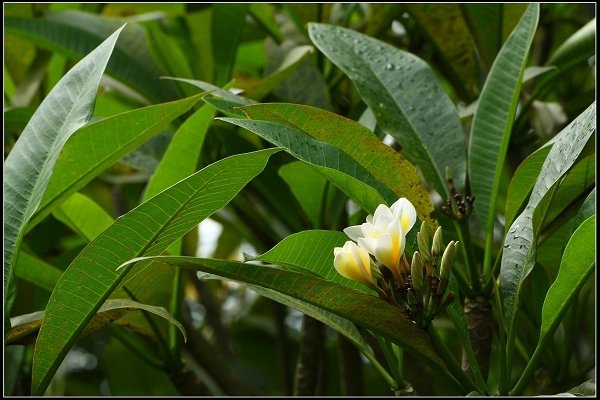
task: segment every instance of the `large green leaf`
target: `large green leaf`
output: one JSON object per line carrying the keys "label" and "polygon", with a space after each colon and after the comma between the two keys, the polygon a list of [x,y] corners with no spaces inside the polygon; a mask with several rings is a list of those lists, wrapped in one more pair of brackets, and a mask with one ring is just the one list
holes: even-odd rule
{"label": "large green leaf", "polygon": [[212,164],[160,193],[117,220],[79,254],[64,273],[51,296],[46,312],[46,316],[37,339],[32,372],[32,394],[43,394],[54,373],[79,335],[93,317],[100,306],[127,275],[128,270],[116,271],[116,267],[128,259],[139,256],[160,254],[174,241],[196,226],[199,222],[224,206],[252,179],[264,169],[269,157],[280,149],[269,149],[252,153],[232,156]]}
{"label": "large green leaf", "polygon": [[86,126],[73,135],[65,145],[59,157],[39,207],[32,218],[30,228],[43,219],[58,204],[70,195],[78,190],[123,156],[166,128],[171,121],[187,111],[199,100],[202,95],[197,95],[192,97],[168,103],[161,104],[138,109],[113,116]]}
{"label": "large green leaf", "polygon": [[373,111],[382,130],[393,137],[402,147],[402,153],[406,159],[420,168],[428,183],[443,196],[448,194],[444,170],[449,167],[455,178],[455,184],[460,192],[464,187],[466,164],[466,154],[464,134],[456,109],[438,81],[430,67],[422,60],[417,57],[378,40],[366,36],[355,31],[339,27],[310,23],[309,28],[310,38],[320,50],[351,78],[363,99]]}
{"label": "large green leaf", "polygon": [[[356,122],[327,111],[308,106],[289,104],[260,104],[238,108],[256,122],[244,123],[245,127],[276,144],[289,140],[289,145],[282,146],[301,156],[300,159],[314,164],[336,168],[358,179],[376,189],[389,205],[401,197],[406,197],[413,203],[420,219],[433,221],[433,206],[428,192],[420,181],[417,170],[407,161],[380,141],[367,128]],[[237,119],[236,124],[242,123]]]}
{"label": "large green leaf", "polygon": [[302,132],[286,125],[264,121],[257,121],[244,119],[218,118],[224,121],[229,122],[249,130],[263,137],[276,145],[284,148],[295,157],[303,161],[311,163],[325,176],[367,211],[373,212],[379,204],[393,201],[394,195],[386,188],[376,181],[371,174],[358,164],[349,156],[335,146],[313,139]]}
{"label": "large green leaf", "polygon": [[8,319],[16,291],[14,276],[15,252],[17,252],[28,222],[40,204],[63,145],[74,132],[88,122],[91,116],[97,89],[105,68],[122,28],[120,28],[67,73],[42,102],[4,162],[4,304],[5,330],[10,327]]}
{"label": "large green leaf", "polygon": [[189,257],[171,257],[160,256],[131,259],[127,264],[147,260],[156,261],[239,281],[279,292],[323,309],[371,330],[375,333],[388,338],[403,347],[412,354],[433,366],[445,369],[443,361],[439,357],[426,333],[409,320],[402,310],[375,297],[314,276],[271,267],[246,264],[240,262]]}
{"label": "large green leaf", "polygon": [[[595,228],[596,215],[594,214],[586,219],[573,234],[566,247],[562,258],[558,276],[548,291],[542,309],[542,320],[537,347],[527,366],[525,371],[532,371],[538,364],[552,337],[564,315],[575,298],[594,270],[595,260],[595,245],[596,241]],[[526,382],[522,378],[513,390],[520,394]]]}
{"label": "large green leaf", "polygon": [[493,241],[493,230],[496,217],[496,209],[495,205],[499,188],[500,179],[510,138],[512,125],[520,92],[521,80],[539,17],[539,4],[530,5],[515,29],[498,54],[484,85],[473,120],[470,139],[468,167],[471,191],[476,199],[474,206],[475,212],[484,225],[486,234],[486,251],[483,269],[489,269],[491,262],[491,253]]}
{"label": "large green leaf", "polygon": [[342,247],[347,240],[349,240],[348,236],[342,232],[318,230],[309,230],[293,234],[285,238],[270,250],[251,260],[258,260],[273,264],[295,268],[309,272],[327,280],[344,285],[359,291],[373,295],[376,293],[372,290],[360,283],[341,276],[335,269],[333,265],[334,258],[333,249],[336,247]]}
{"label": "large green leaf", "polygon": [[536,244],[539,233],[539,224],[542,216],[534,214],[548,192],[553,191],[557,183],[568,171],[575,162],[580,153],[595,130],[595,118],[596,106],[595,102],[564,129],[569,131],[560,137],[554,144],[545,160],[525,210],[518,216],[511,226],[505,239],[500,272],[500,288],[503,305],[504,319],[509,336],[509,347],[515,332],[514,322],[517,313],[520,291],[525,279],[535,265],[536,253]]}
{"label": "large green leaf", "polygon": [[[69,10],[49,14],[48,19],[38,19],[13,17],[5,19],[5,31],[15,33],[31,41],[42,48],[62,54],[68,57],[77,59],[88,53],[96,46],[110,33],[123,24],[123,21],[85,12]],[[173,100],[179,97],[177,89],[171,82],[160,81],[159,77],[163,74],[156,65],[146,45],[146,38],[143,28],[131,23],[123,32],[123,40],[115,47],[114,56],[107,67],[107,73],[123,82],[148,99],[156,102]]]}
{"label": "large green leaf", "polygon": [[[127,299],[109,299],[101,306],[88,327],[87,327],[81,336],[86,336],[100,329],[109,323],[120,318],[129,311],[142,310],[152,313],[161,317],[173,324],[178,328],[187,340],[187,336],[184,327],[168,313],[165,308],[144,304]],[[35,342],[35,338],[42,324],[45,312],[39,311],[33,313],[11,318],[11,324],[13,327],[9,332],[6,338],[6,344],[15,343],[31,344]]]}

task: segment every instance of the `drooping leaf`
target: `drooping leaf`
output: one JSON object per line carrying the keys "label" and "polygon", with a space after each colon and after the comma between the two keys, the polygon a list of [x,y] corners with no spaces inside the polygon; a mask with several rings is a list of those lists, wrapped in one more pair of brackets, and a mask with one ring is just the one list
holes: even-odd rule
{"label": "drooping leaf", "polygon": [[[26,225],[40,204],[63,145],[74,132],[88,122],[92,112],[96,91],[117,39],[123,28],[120,28],[67,73],[42,102],[20,136],[4,163],[4,316],[8,319],[16,291],[14,276],[15,255],[25,232]],[[5,321],[5,329],[10,328],[9,321]]]}
{"label": "drooping leaf", "polygon": [[240,262],[189,257],[172,257],[159,256],[155,257],[143,257],[130,260],[125,265],[141,261],[154,261],[203,272],[273,290],[326,310],[386,337],[404,348],[412,354],[427,362],[432,366],[445,368],[443,362],[436,353],[428,336],[415,324],[407,318],[403,311],[375,297],[317,277],[271,267],[246,264]]}
{"label": "drooping leaf", "polygon": [[218,118],[224,121],[229,122],[249,130],[269,140],[276,145],[284,148],[295,157],[303,161],[311,163],[325,176],[367,211],[373,212],[378,205],[386,202],[385,198],[390,199],[394,197],[391,191],[376,181],[371,174],[358,164],[349,156],[335,146],[313,139],[303,132],[282,124],[244,119]]}
{"label": "drooping leaf", "polygon": [[464,134],[456,109],[444,91],[428,64],[414,55],[398,49],[388,44],[348,29],[321,24],[310,23],[308,28],[312,42],[353,81],[363,99],[376,115],[379,127],[386,133],[391,135],[402,147],[401,152],[407,160],[420,168],[427,181],[442,197],[448,194],[445,176],[445,170],[448,166],[454,175],[456,187],[460,192],[464,187],[466,164],[466,154]]}
{"label": "drooping leaf", "polygon": [[[6,30],[17,34],[46,49],[57,52],[71,58],[79,59],[88,53],[101,42],[103,38],[122,25],[123,21],[80,11],[68,10],[49,14],[48,19],[34,18],[21,18],[13,17],[5,20]],[[106,68],[108,73],[133,89],[149,100],[158,102],[173,100],[179,97],[176,87],[170,82],[159,81],[159,77],[164,74],[158,69],[147,48],[145,34],[143,28],[131,23],[123,32],[122,39],[115,48],[114,55]]]}
{"label": "drooping leaf", "polygon": [[574,219],[573,218],[572,224],[571,233],[578,227],[582,224],[584,220],[595,213],[596,209],[596,198],[595,193],[596,189],[595,186],[588,195],[584,201],[578,213]]}
{"label": "drooping leaf", "polygon": [[[42,395],[55,372],[70,348],[101,305],[120,284],[129,271],[125,270],[116,271],[116,267],[132,257],[160,254],[174,241],[183,235],[205,218],[224,206],[253,178],[261,172],[270,156],[280,149],[270,149],[251,153],[231,156],[208,166],[143,203],[116,221],[79,254],[62,276],[49,301],[44,322],[37,339],[32,371],[32,393]],[[132,277],[144,266],[132,272]]]}
{"label": "drooping leaf", "polygon": [[483,88],[473,120],[470,137],[468,166],[471,191],[475,198],[474,209],[480,221],[484,224],[486,235],[486,252],[483,269],[488,269],[491,262],[491,255],[494,223],[496,216],[496,203],[500,179],[509,142],[516,108],[519,97],[522,76],[539,16],[539,5],[531,3],[513,32],[502,47],[491,69]]}
{"label": "drooping leaf", "polygon": [[198,95],[172,102],[142,108],[116,115],[86,126],[73,135],[65,145],[58,159],[47,189],[38,209],[32,218],[30,228],[43,219],[57,205],[67,197],[81,188],[126,154],[158,133],[177,117],[187,111],[200,99],[202,95]]}
{"label": "drooping leaf", "polygon": [[[127,299],[109,299],[99,309],[97,313],[81,335],[86,336],[102,328],[107,324],[120,318],[129,311],[143,310],[158,315],[177,327],[187,340],[186,332],[183,326],[169,314],[165,308],[144,304]],[[44,310],[11,318],[11,324],[13,327],[9,332],[6,338],[6,343],[29,344],[34,343],[37,334],[42,324],[45,314]]]}
{"label": "drooping leaf", "polygon": [[[258,124],[255,128],[251,123],[245,123],[246,127],[275,144],[287,139],[284,132],[293,132],[295,142],[291,140],[289,145],[284,147],[301,156],[300,159],[317,165],[332,166],[368,184],[377,190],[389,205],[401,197],[406,197],[413,203],[420,219],[432,221],[433,208],[429,194],[421,182],[414,166],[384,144],[371,132],[360,124],[330,112],[313,107],[289,104],[261,104],[238,108]],[[331,150],[331,154],[319,152]]]}
{"label": "drooping leaf", "polygon": [[595,130],[595,116],[596,108],[595,102],[585,111],[566,127],[567,133],[561,136],[553,145],[544,163],[525,209],[512,224],[505,239],[500,271],[500,289],[503,306],[504,317],[509,339],[515,334],[514,323],[518,307],[520,291],[525,279],[535,265],[536,244],[539,233],[539,223],[542,216],[534,214],[548,192],[555,188],[555,184],[565,175],[574,163],[588,140]]}
{"label": "drooping leaf", "polygon": [[114,222],[114,219],[103,209],[98,204],[88,197],[80,193],[75,193],[53,211],[53,216],[77,233],[88,242],[94,239],[104,230]]}

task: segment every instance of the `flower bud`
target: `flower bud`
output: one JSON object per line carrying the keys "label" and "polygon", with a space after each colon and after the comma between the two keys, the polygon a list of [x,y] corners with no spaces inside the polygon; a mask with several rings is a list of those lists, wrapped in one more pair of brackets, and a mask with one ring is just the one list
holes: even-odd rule
{"label": "flower bud", "polygon": [[438,287],[437,294],[442,295],[447,285],[451,269],[454,263],[456,251],[458,244],[458,242],[451,241],[447,246],[442,257],[440,272],[440,284]]}
{"label": "flower bud", "polygon": [[420,296],[423,290],[423,263],[420,255],[418,251],[415,251],[412,259],[411,266],[411,271],[412,285],[416,292],[417,296]]}
{"label": "flower bud", "polygon": [[372,276],[371,265],[371,259],[368,252],[364,248],[360,247],[353,241],[347,241],[343,247],[334,247],[334,266],[337,272],[349,279],[361,282],[370,287],[376,286],[375,282]]}
{"label": "flower bud", "polygon": [[423,221],[420,230],[417,234],[417,242],[419,250],[423,259],[427,261],[430,257],[429,245],[431,238],[430,232],[427,225],[425,221]]}
{"label": "flower bud", "polygon": [[441,254],[443,249],[442,234],[442,228],[440,225],[435,232],[433,239],[432,245],[431,252],[432,257],[435,259]]}

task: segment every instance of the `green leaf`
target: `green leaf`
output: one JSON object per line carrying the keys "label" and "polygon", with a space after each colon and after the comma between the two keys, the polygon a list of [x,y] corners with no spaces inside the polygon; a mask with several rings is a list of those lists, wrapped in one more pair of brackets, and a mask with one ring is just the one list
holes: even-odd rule
{"label": "green leaf", "polygon": [[590,216],[594,214],[596,210],[596,199],[595,192],[596,188],[594,187],[588,195],[584,201],[578,213],[574,219],[573,218],[571,233],[586,219]]}
{"label": "green leaf", "polygon": [[[16,17],[5,18],[5,31],[15,33],[31,41],[42,48],[59,53],[68,57],[77,59],[88,53],[119,26],[123,25],[123,21],[80,11],[68,11],[50,13],[47,19],[20,18]],[[114,55],[106,69],[109,74],[127,85],[149,100],[158,102],[163,101],[173,100],[179,97],[177,89],[172,83],[159,80],[159,76],[163,74],[156,65],[147,49],[145,33],[142,27],[130,23],[123,32],[122,39],[115,48]],[[137,100],[144,102],[143,98]]]}
{"label": "green leaf", "polygon": [[[406,197],[413,203],[420,219],[433,222],[433,206],[428,192],[420,181],[417,170],[407,161],[383,143],[369,130],[356,122],[327,111],[308,106],[289,104],[260,104],[238,108],[256,122],[244,123],[245,127],[276,144],[289,141],[288,145],[283,146],[295,156],[302,160],[313,164],[335,168],[358,179],[376,189],[389,205],[401,197]],[[365,209],[371,213],[375,209]],[[242,122],[236,120],[237,126]]]}
{"label": "green leaf", "polygon": [[276,291],[321,308],[349,320],[391,340],[434,367],[440,367],[445,371],[444,363],[437,354],[427,334],[405,316],[403,311],[375,297],[314,276],[299,273],[266,266],[258,266],[231,261],[185,257],[144,257],[130,260],[124,265],[142,261],[156,261],[184,268],[207,273]]}
{"label": "green leaf", "polygon": [[334,231],[314,230],[309,230],[296,233],[288,236],[267,252],[257,257],[250,259],[294,268],[309,272],[329,281],[341,284],[356,290],[369,294],[374,295],[374,291],[360,283],[346,278],[337,273],[333,265],[334,258],[333,251],[335,247],[342,247],[349,239],[347,235],[341,232]]}
{"label": "green leaf", "polygon": [[504,241],[504,248],[502,256],[500,274],[500,288],[503,305],[504,319],[507,329],[510,347],[515,332],[514,323],[517,312],[520,292],[525,279],[535,265],[536,251],[536,244],[539,233],[541,215],[534,213],[548,192],[552,192],[555,185],[568,171],[575,162],[586,143],[595,130],[595,117],[596,107],[595,102],[565,128],[566,132],[553,145],[544,163],[525,209],[512,224]]}
{"label": "green leaf", "polygon": [[254,18],[265,31],[272,37],[275,42],[280,43],[283,39],[283,37],[278,24],[276,20],[276,13],[274,12],[273,5],[268,3],[251,3],[249,11]]}
{"label": "green leaf", "polygon": [[321,24],[310,23],[309,32],[312,42],[353,81],[363,99],[376,115],[379,127],[386,133],[392,136],[402,147],[402,153],[407,160],[419,167],[428,183],[443,197],[448,195],[444,169],[448,166],[454,175],[456,187],[460,192],[464,187],[466,164],[466,154],[464,134],[456,109],[444,91],[430,67],[422,60],[411,54],[398,49],[390,45],[348,29]]}
{"label": "green leaf", "polygon": [[282,166],[279,170],[279,174],[289,186],[300,205],[314,227],[320,226],[321,222],[321,215],[322,201],[325,191],[326,185],[326,181],[322,175],[314,168],[308,164],[301,161],[296,161]]}
{"label": "green leaf", "polygon": [[197,95],[192,97],[168,103],[161,104],[138,109],[113,116],[86,126],[73,135],[63,148],[39,208],[33,216],[30,227],[42,220],[52,209],[70,195],[80,189],[123,156],[157,134],[176,118],[187,111],[200,99],[202,95]]}
{"label": "green leaf", "polygon": [[[120,318],[126,313],[130,311],[143,310],[152,313],[161,317],[173,324],[180,330],[186,341],[187,339],[186,331],[183,326],[169,314],[165,308],[153,306],[126,299],[109,299],[99,309],[93,319],[83,332],[82,336],[86,336],[100,329],[109,323]],[[33,313],[11,318],[11,324],[13,327],[9,332],[6,338],[6,343],[29,344],[34,343],[37,334],[42,324],[45,312],[39,311]]]}
{"label": "green leaf", "polygon": [[88,197],[79,193],[75,193],[70,197],[57,208],[53,212],[54,217],[70,228],[80,236],[89,242],[93,240],[103,231],[115,221],[104,209],[102,209],[98,204]]}
{"label": "green leaf", "polygon": [[[120,28],[67,73],[48,95],[37,109],[6,159],[4,165],[4,316],[8,319],[16,291],[14,276],[15,254],[18,250],[28,222],[40,204],[63,145],[74,132],[90,120],[97,89],[107,63],[122,28]],[[11,327],[6,320],[5,329]]]}
{"label": "green leaf", "polygon": [[37,339],[32,371],[32,394],[43,394],[53,375],[74,342],[101,305],[128,274],[128,270],[116,271],[116,267],[132,257],[160,254],[174,241],[196,226],[199,222],[224,206],[253,178],[263,170],[269,157],[280,149],[269,149],[252,153],[232,156],[212,164],[160,193],[120,218],[84,249],[73,261],[61,278],[49,301],[44,322]]}
{"label": "green leaf", "polygon": [[551,148],[550,146],[543,146],[528,156],[518,167],[513,176],[509,185],[506,201],[505,222],[505,227],[510,227],[515,218],[524,206],[534,186],[540,171],[547,156]]}
{"label": "green leaf", "polygon": [[486,237],[486,251],[484,263],[484,271],[488,270],[491,264],[491,256],[494,222],[496,218],[496,203],[501,175],[507,150],[520,91],[521,80],[539,17],[539,4],[530,4],[517,26],[500,51],[491,69],[483,88],[473,120],[470,139],[468,167],[471,191],[475,198],[474,208],[477,215],[485,227]]}
{"label": "green leaf", "polygon": [[299,66],[311,57],[314,52],[313,47],[304,45],[291,49],[284,59],[279,67],[270,75],[251,87],[245,90],[245,96],[252,99],[260,101],[276,88],[298,69]]}
{"label": "green leaf", "polygon": [[334,146],[311,138],[302,132],[282,124],[242,119],[224,118],[217,118],[224,121],[229,122],[249,130],[270,141],[277,146],[283,147],[292,155],[301,160],[312,164],[325,176],[367,211],[373,212],[378,205],[387,202],[384,198],[390,199],[394,197],[389,190],[377,182],[370,173],[360,166],[348,155]]}
{"label": "green leaf", "polygon": [[478,74],[478,69],[474,42],[462,14],[460,4],[431,4],[422,3],[418,4],[407,4],[406,8],[433,46],[443,65],[444,69],[462,98],[471,99],[478,93],[476,78]]}
{"label": "green leaf", "polygon": [[245,24],[245,17],[249,8],[249,4],[223,4],[217,3],[212,5],[213,11],[211,25],[211,36],[213,56],[215,72],[214,82],[219,86],[224,84],[230,80],[232,74],[238,47]]}
{"label": "green leaf", "polygon": [[583,285],[587,282],[594,270],[596,256],[594,246],[596,242],[595,227],[596,218],[595,214],[585,220],[574,233],[566,246],[562,259],[558,275],[548,291],[542,309],[540,333],[536,349],[527,366],[525,372],[511,393],[521,394],[526,379],[538,364],[551,341],[551,339],[559,324]]}
{"label": "green leaf", "polygon": [[149,181],[143,197],[144,201],[152,197],[156,194],[191,174],[195,171],[198,160],[204,141],[204,139],[214,117],[215,112],[214,108],[209,105],[204,105],[186,120],[178,129],[158,166]]}
{"label": "green leaf", "polygon": [[55,267],[24,251],[22,251],[19,255],[16,267],[16,275],[20,278],[48,291],[48,292],[52,292],[63,271]]}
{"label": "green leaf", "polygon": [[564,71],[574,65],[586,60],[595,54],[596,46],[595,47],[596,19],[594,18],[576,32],[564,42],[560,46],[551,56],[546,63],[546,65],[555,66]]}
{"label": "green leaf", "polygon": [[577,396],[596,396],[596,379],[590,379],[568,391],[568,393]]}

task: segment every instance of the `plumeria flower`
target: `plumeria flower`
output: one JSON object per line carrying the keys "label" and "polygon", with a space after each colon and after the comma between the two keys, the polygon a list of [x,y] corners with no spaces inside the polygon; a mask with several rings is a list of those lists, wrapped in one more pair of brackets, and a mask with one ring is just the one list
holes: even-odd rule
{"label": "plumeria flower", "polygon": [[405,248],[405,238],[406,234],[413,226],[416,220],[416,211],[412,203],[405,198],[401,198],[389,208],[382,204],[377,207],[374,214],[367,217],[366,222],[361,225],[352,226],[343,230],[351,239],[355,240],[371,254],[375,256],[377,260],[394,272],[398,271],[398,267]]}
{"label": "plumeria flower", "polygon": [[360,247],[352,241],[347,241],[343,247],[334,247],[334,266],[338,273],[349,279],[361,282],[370,287],[377,287],[372,275],[371,264],[371,259],[368,252],[364,248]]}

